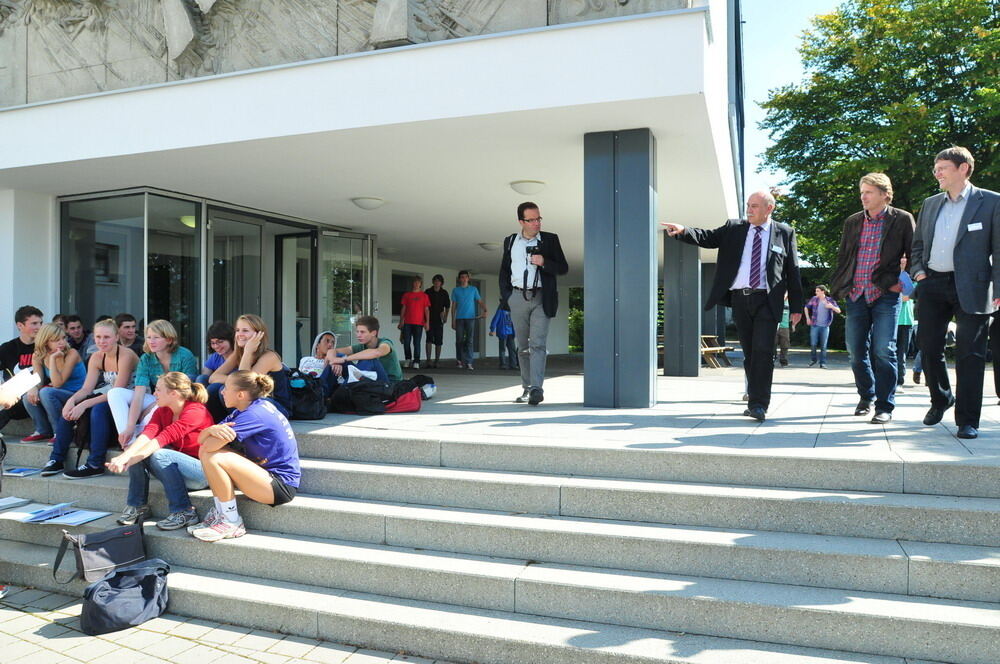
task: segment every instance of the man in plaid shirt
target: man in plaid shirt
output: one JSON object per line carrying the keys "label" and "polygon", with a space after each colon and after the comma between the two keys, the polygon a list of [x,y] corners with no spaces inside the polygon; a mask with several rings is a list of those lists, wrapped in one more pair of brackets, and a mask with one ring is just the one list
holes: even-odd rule
{"label": "man in plaid shirt", "polygon": [[893,192],[889,177],[881,173],[871,173],[861,178],[859,187],[863,210],[850,216],[845,222],[838,255],[838,262],[831,284],[831,290],[835,298],[844,302],[847,319],[845,336],[860,400],[854,414],[862,417],[870,414],[874,402],[875,413],[871,420],[872,424],[887,424],[895,405],[896,371],[896,326],[902,286],[899,280],[901,259],[909,255],[914,229],[914,219],[910,213],[890,206]]}

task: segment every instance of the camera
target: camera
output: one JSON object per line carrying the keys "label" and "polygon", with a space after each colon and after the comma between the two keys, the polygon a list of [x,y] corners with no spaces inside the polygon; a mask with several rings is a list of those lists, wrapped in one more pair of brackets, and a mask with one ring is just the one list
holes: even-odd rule
{"label": "camera", "polygon": [[526,247],[526,252],[528,256],[537,255],[541,255],[542,251],[541,250],[541,246],[537,245],[531,245]]}

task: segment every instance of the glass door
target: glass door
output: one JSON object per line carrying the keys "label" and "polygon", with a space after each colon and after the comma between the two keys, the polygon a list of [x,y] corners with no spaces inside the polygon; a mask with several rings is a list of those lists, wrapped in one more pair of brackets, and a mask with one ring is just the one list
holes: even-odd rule
{"label": "glass door", "polygon": [[[320,233],[319,242],[318,319],[320,330],[332,330],[337,336],[337,346],[346,346],[354,342],[354,323],[358,316],[372,313],[371,238],[364,236],[357,236],[328,231]],[[382,322],[383,326],[388,326],[389,320]]]}
{"label": "glass door", "polygon": [[310,353],[314,334],[314,294],[315,272],[314,249],[316,245],[316,235],[313,231],[275,235],[276,260],[275,265],[275,316],[274,345],[288,367],[297,366],[300,358]]}
{"label": "glass door", "polygon": [[238,316],[245,313],[261,314],[261,285],[262,221],[226,211],[210,210],[208,246],[210,255],[211,304],[208,321],[223,320],[233,324]]}
{"label": "glass door", "polygon": [[201,346],[201,292],[201,204],[194,201],[147,194],[146,278],[147,282],[147,322],[157,319],[168,319],[178,332],[182,344],[198,356]]}

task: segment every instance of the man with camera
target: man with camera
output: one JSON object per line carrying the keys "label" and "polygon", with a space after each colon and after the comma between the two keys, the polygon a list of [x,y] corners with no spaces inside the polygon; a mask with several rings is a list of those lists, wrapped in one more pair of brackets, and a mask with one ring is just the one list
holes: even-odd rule
{"label": "man with camera", "polygon": [[568,267],[557,234],[540,231],[542,219],[538,205],[532,202],[524,202],[518,206],[517,213],[521,231],[505,238],[499,281],[502,306],[510,310],[518,351],[523,392],[514,402],[537,406],[543,399],[543,385],[547,355],[546,342],[550,319],[556,315],[558,300],[556,277],[567,273]]}

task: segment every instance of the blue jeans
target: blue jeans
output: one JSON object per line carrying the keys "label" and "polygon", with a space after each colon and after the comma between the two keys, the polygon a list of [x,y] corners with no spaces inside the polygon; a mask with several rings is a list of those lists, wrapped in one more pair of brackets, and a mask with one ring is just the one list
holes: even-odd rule
{"label": "blue jeans", "polygon": [[45,437],[52,437],[54,434],[53,426],[48,417],[43,404],[40,399],[38,404],[32,404],[26,395],[21,398],[21,402],[29,415],[33,421],[35,432]]}
{"label": "blue jeans", "polygon": [[88,467],[100,467],[105,464],[108,446],[113,444],[117,445],[117,432],[110,407],[106,401],[90,407],[90,448],[87,463]]}
{"label": "blue jeans", "polygon": [[500,368],[508,368],[513,369],[519,367],[518,361],[516,344],[514,335],[502,336],[498,335],[499,349],[499,364]]}
{"label": "blue jeans", "polygon": [[203,472],[200,460],[179,451],[167,448],[161,448],[145,459],[129,468],[129,486],[126,504],[137,508],[148,503],[149,483],[149,474],[152,473],[163,485],[167,497],[170,513],[181,512],[191,509],[192,505],[188,494],[188,490],[200,490],[206,488],[208,484]]}
{"label": "blue jeans", "polygon": [[469,319],[456,319],[456,359],[464,364],[471,365],[473,360],[473,348],[476,323],[476,318]]}
{"label": "blue jeans", "polygon": [[827,349],[830,327],[826,326],[812,325],[810,329],[811,360],[814,364],[817,360],[817,348],[820,350],[819,355],[819,361],[821,365],[825,365],[827,361]]}
{"label": "blue jeans", "polygon": [[861,399],[874,402],[876,412],[892,412],[895,404],[895,389],[897,382],[896,345],[897,320],[900,304],[899,293],[889,292],[884,294],[869,307],[863,296],[856,301],[847,300],[845,308],[847,317],[846,326],[846,340],[858,393]]}
{"label": "blue jeans", "polygon": [[55,432],[55,440],[50,458],[57,456],[57,450],[62,450],[57,460],[63,459],[74,438],[74,423],[63,418],[62,410],[66,402],[76,392],[64,389],[48,386],[39,391],[40,402],[47,416],[49,423],[53,425]]}

